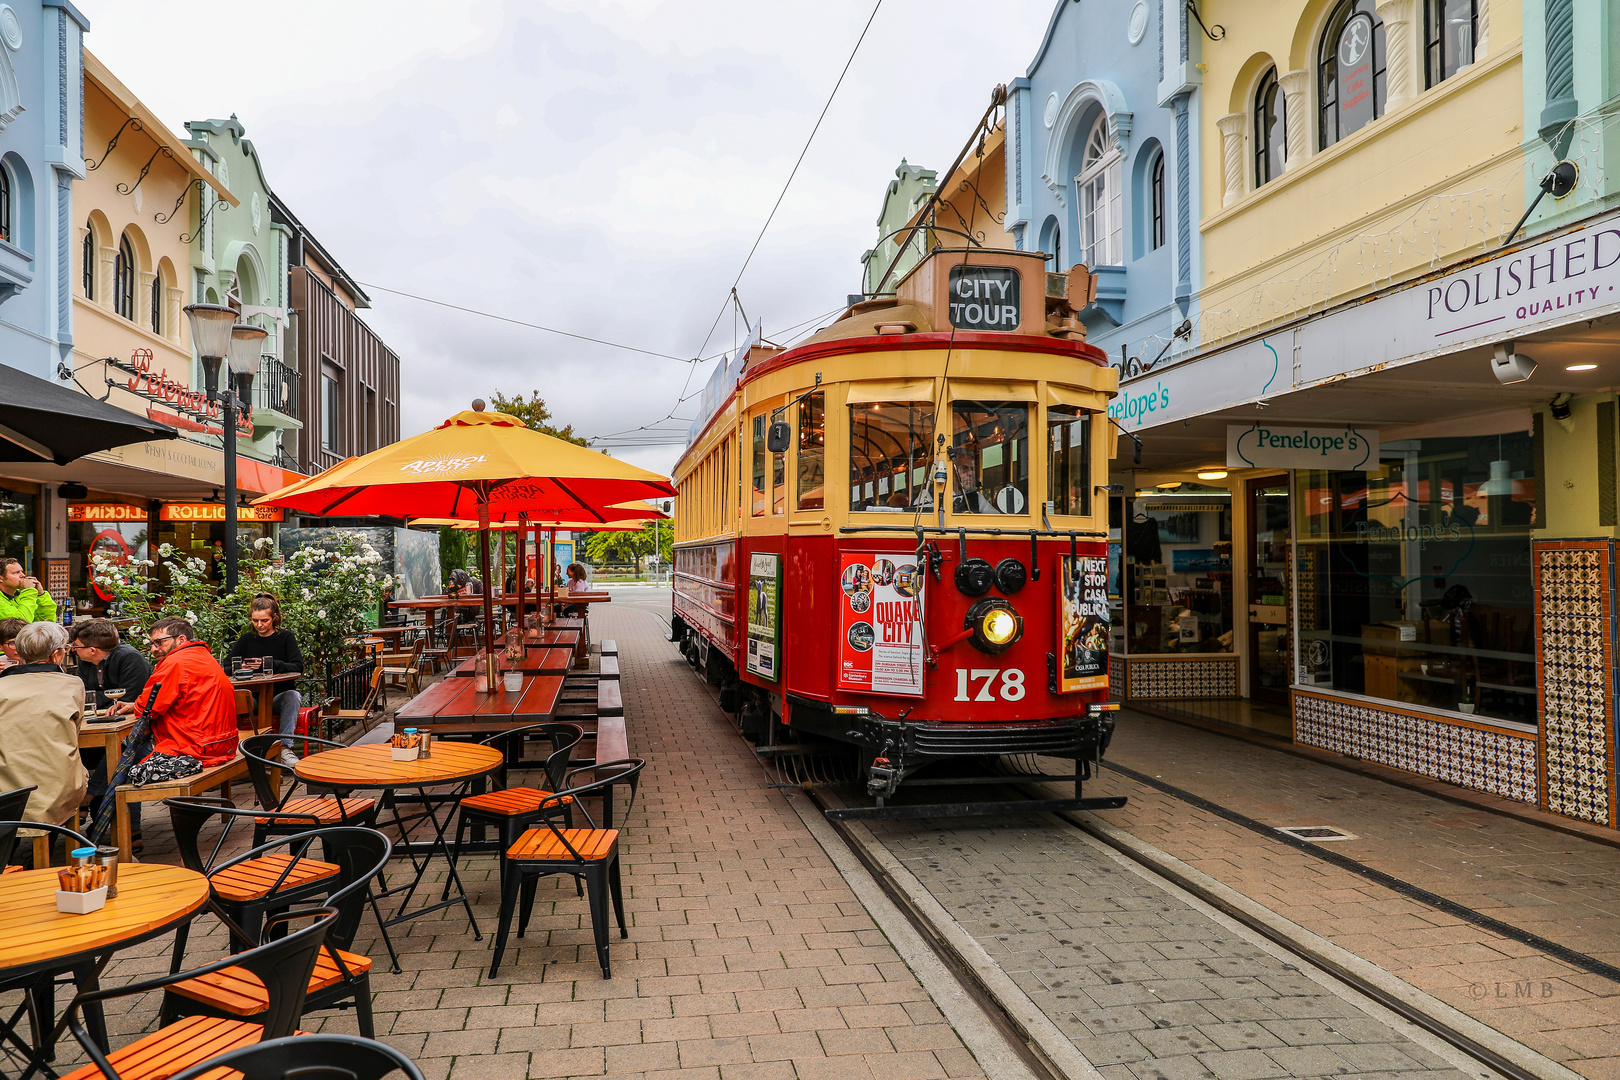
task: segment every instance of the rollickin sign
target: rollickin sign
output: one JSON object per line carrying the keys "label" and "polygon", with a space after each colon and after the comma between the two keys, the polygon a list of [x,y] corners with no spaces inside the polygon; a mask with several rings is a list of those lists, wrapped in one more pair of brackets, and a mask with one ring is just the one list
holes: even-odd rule
{"label": "rollickin sign", "polygon": [[914,553],[844,553],[840,559],[840,657],[838,689],[887,694],[916,695],[923,694],[923,600],[924,576]]}

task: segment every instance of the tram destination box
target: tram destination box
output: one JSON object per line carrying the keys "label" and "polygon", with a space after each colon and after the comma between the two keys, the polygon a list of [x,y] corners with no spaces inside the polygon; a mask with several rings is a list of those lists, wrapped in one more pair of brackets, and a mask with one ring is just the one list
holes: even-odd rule
{"label": "tram destination box", "polygon": [[[1046,319],[1046,265],[1043,253],[993,249],[951,250],[945,249],[920,262],[897,286],[898,301],[922,305],[933,311],[937,330],[954,328],[960,331],[1044,334]],[[1016,309],[1017,316],[1014,322],[1009,307]]]}

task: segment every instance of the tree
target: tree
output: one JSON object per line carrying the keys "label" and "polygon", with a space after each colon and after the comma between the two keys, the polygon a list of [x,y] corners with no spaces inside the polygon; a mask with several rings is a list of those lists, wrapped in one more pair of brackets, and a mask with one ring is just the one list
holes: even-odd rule
{"label": "tree", "polygon": [[584,547],[587,558],[595,565],[636,563],[654,553],[656,540],[656,552],[661,562],[669,563],[673,556],[673,533],[670,521],[647,522],[640,531],[592,532],[585,538]]}
{"label": "tree", "polygon": [[453,569],[466,569],[469,559],[469,548],[466,531],[447,526],[441,526],[439,533],[439,547],[442,581],[448,582]]}
{"label": "tree", "polygon": [[490,404],[492,409],[521,419],[527,428],[582,446],[588,445],[585,438],[575,435],[572,425],[560,428],[547,423],[553,415],[537,391],[531,391],[526,401],[521,395],[510,399],[498,392],[491,395]]}

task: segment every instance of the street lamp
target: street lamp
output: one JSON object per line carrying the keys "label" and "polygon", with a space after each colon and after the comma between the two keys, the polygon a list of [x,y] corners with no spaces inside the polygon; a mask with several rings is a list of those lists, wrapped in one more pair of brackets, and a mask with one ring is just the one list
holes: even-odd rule
{"label": "street lamp", "polygon": [[[225,588],[228,594],[236,589],[238,573],[236,449],[236,419],[238,407],[250,407],[251,384],[259,366],[261,344],[269,332],[260,327],[235,322],[239,314],[227,305],[193,304],[184,309],[190,323],[193,341],[204,366],[206,386],[210,399],[221,401],[223,409],[222,437],[224,456],[224,500]],[[228,381],[224,389],[219,388],[219,375],[226,360],[228,364]]]}

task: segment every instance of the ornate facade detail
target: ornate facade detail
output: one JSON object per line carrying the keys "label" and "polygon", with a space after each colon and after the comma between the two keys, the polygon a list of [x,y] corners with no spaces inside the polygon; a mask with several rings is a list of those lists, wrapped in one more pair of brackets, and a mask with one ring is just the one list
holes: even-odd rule
{"label": "ornate facade detail", "polygon": [[1475,62],[1485,59],[1488,54],[1491,4],[1491,0],[1477,0],[1476,7],[1476,27]]}
{"label": "ornate facade detail", "polygon": [[1614,823],[1610,773],[1614,756],[1610,726],[1614,700],[1614,550],[1611,540],[1537,543],[1533,559],[1537,599],[1537,653],[1540,663],[1543,722],[1542,748],[1546,810],[1599,824]]}
{"label": "ornate facade detail", "polygon": [[1223,142],[1224,182],[1223,206],[1229,206],[1241,199],[1245,193],[1244,172],[1244,135],[1248,117],[1243,113],[1230,113],[1219,118],[1216,123]]}
{"label": "ornate facade detail", "polygon": [[20,23],[14,10],[8,5],[0,4],[0,131],[25,110],[12,54],[21,50],[23,39]]}
{"label": "ornate facade detail", "polygon": [[1284,95],[1285,103],[1287,157],[1285,171],[1300,167],[1310,158],[1312,148],[1309,94],[1311,82],[1311,72],[1305,68],[1279,75],[1278,84]]}
{"label": "ornate facade detail", "polygon": [[1384,24],[1386,48],[1386,110],[1392,110],[1417,94],[1414,31],[1414,22],[1412,18],[1413,0],[1381,0],[1376,6],[1378,17]]}

